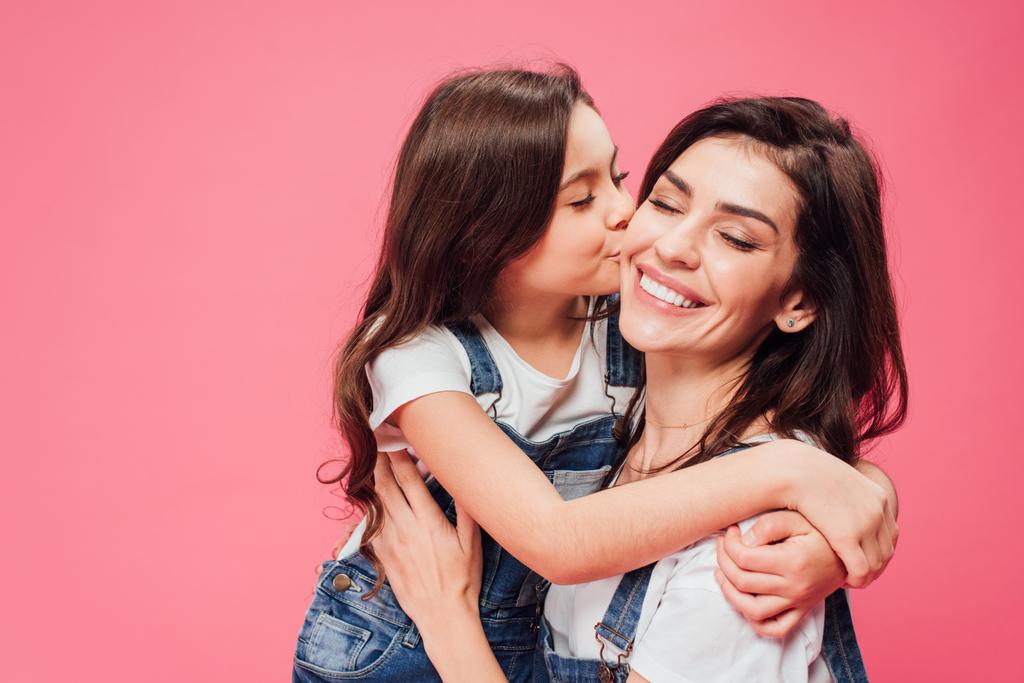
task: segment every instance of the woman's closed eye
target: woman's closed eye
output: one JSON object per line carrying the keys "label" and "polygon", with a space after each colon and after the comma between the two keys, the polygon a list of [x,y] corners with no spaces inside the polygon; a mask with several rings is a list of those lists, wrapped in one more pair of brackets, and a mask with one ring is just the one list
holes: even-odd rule
{"label": "woman's closed eye", "polygon": [[665,200],[657,198],[650,198],[648,201],[660,211],[666,213],[675,215],[682,214],[682,210],[670,204]]}
{"label": "woman's closed eye", "polygon": [[742,251],[751,251],[761,248],[757,244],[744,240],[723,230],[719,230],[718,232],[725,241],[731,246]]}

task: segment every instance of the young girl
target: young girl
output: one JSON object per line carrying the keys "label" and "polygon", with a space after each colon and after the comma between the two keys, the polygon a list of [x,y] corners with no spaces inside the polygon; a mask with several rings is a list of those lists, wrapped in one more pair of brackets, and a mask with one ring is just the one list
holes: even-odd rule
{"label": "young girl", "polygon": [[[907,385],[885,250],[877,180],[871,159],[842,120],[833,120],[819,104],[796,98],[722,101],[687,117],[671,132],[651,162],[641,190],[646,200],[633,218],[622,247],[621,327],[626,340],[645,352],[648,375],[643,425],[635,432],[615,484],[672,476],[663,472],[741,457],[752,445],[787,436],[816,441],[843,460],[856,461],[864,442],[896,429],[905,417]],[[783,640],[759,638],[725,600],[726,583],[716,566],[715,538],[708,538],[645,567],[615,577],[574,586],[553,586],[547,596],[534,676],[555,681],[866,681],[862,662],[843,656],[842,647],[821,647],[835,635],[819,605],[797,631]],[[420,482],[401,475],[409,465],[398,455],[392,462],[398,481],[383,464],[377,473],[389,520],[377,545],[401,604],[413,615],[444,680],[505,680],[480,637],[475,600],[465,601],[475,573],[471,524],[460,518],[455,536]],[[773,575],[748,573],[747,591],[771,591]],[[396,546],[396,538],[420,538],[416,548]],[[726,538],[736,547],[739,531],[731,527]]]}
{"label": "young girl", "polygon": [[[849,467],[795,441],[767,444],[740,456],[632,486],[579,497],[598,488],[617,455],[616,412],[626,407],[638,379],[638,364],[600,297],[617,290],[619,241],[634,208],[616,164],[616,148],[573,71],[548,74],[514,71],[479,72],[447,80],[430,96],[412,126],[398,161],[381,260],[363,315],[339,360],[336,385],[336,418],[352,452],[345,471],[335,479],[367,516],[338,561],[327,563],[298,639],[294,680],[365,679],[437,680],[414,625],[398,605],[369,544],[382,527],[381,507],[372,483],[377,450],[410,449],[435,499],[453,520],[456,502],[483,525],[483,582],[478,601],[484,634],[506,677],[529,680],[544,578],[564,583],[612,575],[642,566],[729,523],[772,508],[797,508],[826,536],[845,563],[850,584],[864,585],[881,571],[892,552],[892,515],[883,489]],[[835,588],[832,551],[809,555],[816,590]]]}

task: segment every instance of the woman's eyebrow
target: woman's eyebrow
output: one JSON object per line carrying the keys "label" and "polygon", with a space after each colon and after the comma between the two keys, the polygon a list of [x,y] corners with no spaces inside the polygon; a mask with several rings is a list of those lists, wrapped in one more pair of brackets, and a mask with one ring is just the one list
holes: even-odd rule
{"label": "woman's eyebrow", "polygon": [[[591,168],[584,169],[575,173],[562,183],[559,189],[560,192],[576,182],[583,179],[597,177],[600,173],[599,169],[591,167]],[[609,164],[609,169],[614,165],[619,149],[616,145]]]}
{"label": "woman's eyebrow", "polygon": [[[765,223],[778,233],[779,229],[775,222],[762,212],[743,206],[727,202],[717,202],[715,209],[721,212],[739,216],[748,217]],[[693,197],[693,189],[683,179],[668,169],[663,175],[666,179],[689,198]]]}
{"label": "woman's eyebrow", "polygon": [[729,214],[747,217],[760,221],[768,225],[777,233],[780,232],[775,222],[766,215],[756,210],[733,204],[720,202],[716,204],[716,210]]}
{"label": "woman's eyebrow", "polygon": [[692,198],[693,194],[692,188],[680,177],[670,170],[666,170],[663,175],[669,182],[682,192],[689,198]]}

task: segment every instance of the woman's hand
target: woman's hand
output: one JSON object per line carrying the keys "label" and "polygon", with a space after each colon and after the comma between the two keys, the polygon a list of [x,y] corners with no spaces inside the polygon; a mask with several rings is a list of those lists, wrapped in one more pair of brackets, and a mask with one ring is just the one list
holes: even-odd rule
{"label": "woman's hand", "polygon": [[401,607],[414,621],[422,636],[425,650],[445,683],[468,681],[475,683],[507,681],[490,648],[479,618],[479,598],[482,574],[482,553],[480,531],[475,521],[457,506],[457,524],[454,528],[432,497],[409,455],[404,452],[378,455],[375,471],[375,488],[384,506],[384,519],[380,534],[370,543],[384,565],[392,589]]}
{"label": "woman's hand", "polygon": [[785,499],[785,507],[799,512],[822,533],[845,566],[847,587],[865,588],[882,573],[894,553],[899,533],[888,495],[883,488],[842,461],[811,446],[794,440],[782,440],[774,443],[786,445],[785,456],[793,459],[785,466],[794,468],[796,476]]}
{"label": "woman's hand", "polygon": [[762,514],[741,539],[738,526],[731,526],[724,536],[718,538],[718,568],[716,575],[726,600],[748,620],[759,635],[779,638],[784,637],[817,605],[843,584],[846,578],[845,568],[824,537],[801,514],[791,511],[778,511]]}
{"label": "woman's hand", "polygon": [[[347,543],[356,527],[355,523],[345,527],[342,537],[331,546],[330,557],[335,560],[338,559],[338,555]],[[315,568],[315,573],[317,577],[311,592],[315,592],[318,579],[323,571],[323,563],[318,563]]]}
{"label": "woman's hand", "polygon": [[402,608],[415,622],[426,640],[435,626],[444,626],[453,619],[470,616],[479,628],[479,597],[482,569],[482,553],[479,529],[474,520],[458,509],[457,526],[453,527],[433,498],[408,454],[404,452],[379,454],[375,470],[375,487],[384,507],[384,520],[380,534],[372,542],[372,547],[384,565],[389,582]]}

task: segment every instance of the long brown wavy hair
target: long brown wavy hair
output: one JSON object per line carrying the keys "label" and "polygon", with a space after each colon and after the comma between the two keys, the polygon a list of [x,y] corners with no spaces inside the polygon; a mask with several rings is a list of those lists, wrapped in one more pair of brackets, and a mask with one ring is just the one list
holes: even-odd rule
{"label": "long brown wavy hair", "polygon": [[381,253],[360,320],[338,354],[334,374],[334,422],[347,445],[348,457],[330,459],[319,467],[317,477],[323,484],[340,485],[350,503],[367,515],[361,550],[378,571],[377,590],[383,579],[384,570],[369,544],[382,526],[382,506],[374,489],[373,470],[378,448],[367,418],[372,410],[372,396],[365,367],[381,350],[402,343],[430,326],[462,321],[482,311],[493,298],[498,275],[510,262],[523,255],[541,239],[551,218],[562,175],[569,122],[576,103],[594,105],[573,68],[561,64],[546,72],[511,69],[465,72],[442,81],[427,97],[402,145],[394,175]]}
{"label": "long brown wavy hair", "polygon": [[[887,258],[881,203],[881,182],[877,164],[843,118],[834,118],[817,102],[800,98],[748,98],[718,101],[685,117],[669,134],[649,163],[639,195],[645,201],[659,178],[684,151],[702,139],[717,136],[744,137],[779,167],[798,188],[799,202],[795,236],[798,254],[788,291],[800,288],[816,307],[815,322],[797,334],[773,329],[756,351],[730,402],[715,416],[693,448],[655,471],[690,466],[708,460],[733,446],[755,420],[766,419],[772,432],[791,437],[799,429],[815,437],[823,449],[849,463],[855,462],[868,442],[898,428],[906,418],[908,385]],[[637,391],[622,424],[636,426],[625,432],[622,462],[643,433],[643,413],[636,419],[643,391]]]}

